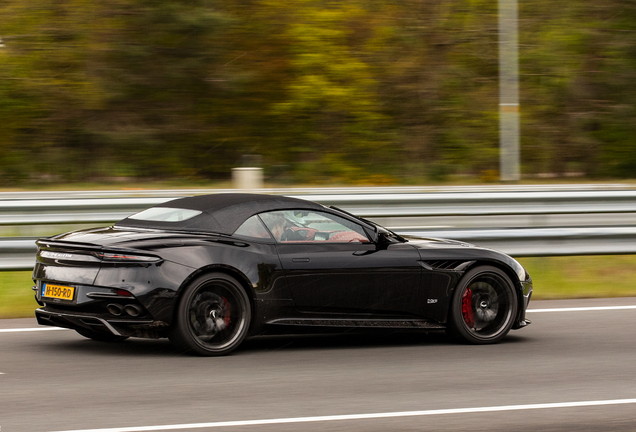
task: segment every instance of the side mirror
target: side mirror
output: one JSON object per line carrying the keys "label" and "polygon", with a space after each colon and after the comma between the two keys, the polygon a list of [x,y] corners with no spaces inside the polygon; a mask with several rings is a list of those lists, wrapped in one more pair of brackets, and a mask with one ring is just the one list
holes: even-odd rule
{"label": "side mirror", "polygon": [[380,227],[376,227],[376,238],[375,243],[379,245],[392,243],[403,240],[401,237],[385,229]]}
{"label": "side mirror", "polygon": [[391,242],[385,232],[378,232],[377,240],[376,243],[380,244],[389,243]]}
{"label": "side mirror", "polygon": [[372,242],[377,244],[380,240],[380,234],[377,226],[372,226],[373,229],[369,229],[365,227],[364,228],[364,229],[371,241]]}

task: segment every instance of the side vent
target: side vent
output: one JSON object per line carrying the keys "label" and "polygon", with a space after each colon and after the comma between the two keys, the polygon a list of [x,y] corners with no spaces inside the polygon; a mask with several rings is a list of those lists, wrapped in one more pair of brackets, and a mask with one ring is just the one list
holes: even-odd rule
{"label": "side vent", "polygon": [[466,264],[468,261],[456,260],[437,260],[433,261],[423,261],[424,266],[429,268],[433,270],[457,270],[462,264]]}

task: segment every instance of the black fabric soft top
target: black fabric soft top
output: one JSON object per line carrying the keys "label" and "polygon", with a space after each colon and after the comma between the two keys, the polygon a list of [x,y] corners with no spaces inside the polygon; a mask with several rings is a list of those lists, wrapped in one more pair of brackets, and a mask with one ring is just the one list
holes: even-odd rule
{"label": "black fabric soft top", "polygon": [[324,210],[324,206],[310,201],[282,196],[257,194],[235,193],[223,193],[180,198],[153,207],[189,209],[201,211],[201,215],[179,222],[149,221],[126,218],[116,223],[116,227],[135,227],[140,228],[212,232],[230,235],[234,233],[246,219],[256,214],[267,211],[290,209]]}

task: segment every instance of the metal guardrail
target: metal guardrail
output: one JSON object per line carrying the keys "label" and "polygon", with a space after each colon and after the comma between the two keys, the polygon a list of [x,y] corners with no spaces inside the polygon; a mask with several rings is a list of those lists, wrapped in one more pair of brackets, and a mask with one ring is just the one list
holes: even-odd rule
{"label": "metal guardrail", "polygon": [[[334,205],[353,210],[359,215],[365,217],[379,217],[482,216],[610,214],[636,213],[636,190],[575,191],[455,192],[414,192],[383,191],[372,193],[316,193],[311,190],[296,189],[285,194],[307,199],[329,205]],[[166,191],[166,196],[160,197],[81,198],[25,199],[5,199],[6,194],[0,194],[0,225],[66,224],[92,222],[109,222],[118,220],[132,213],[170,200],[180,196],[188,196],[189,191]],[[281,193],[287,190],[270,190],[274,193]],[[196,190],[199,194],[211,191]]]}
{"label": "metal guardrail", "polygon": [[35,239],[18,239],[4,238],[0,240],[0,271],[5,270],[32,270],[35,263],[35,254],[37,249],[35,243]]}
{"label": "metal guardrail", "polygon": [[[427,188],[352,188],[266,189],[257,192],[288,195],[337,206],[353,213],[376,221],[402,234],[426,237],[451,238],[501,250],[515,256],[544,256],[636,253],[636,191],[628,185],[557,185],[533,187],[506,186]],[[206,193],[237,192],[233,190],[207,190],[193,189],[161,191],[14,192],[0,194],[0,227],[16,227],[54,225],[94,224],[98,226],[112,223],[140,210],[179,197]],[[0,270],[31,269],[34,263],[35,237],[0,237]]]}

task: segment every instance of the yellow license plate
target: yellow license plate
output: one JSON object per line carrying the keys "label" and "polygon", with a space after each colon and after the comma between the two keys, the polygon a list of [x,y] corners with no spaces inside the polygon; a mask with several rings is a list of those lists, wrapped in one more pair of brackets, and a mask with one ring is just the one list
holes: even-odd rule
{"label": "yellow license plate", "polygon": [[74,294],[74,287],[65,286],[49,284],[48,283],[43,285],[42,292],[43,297],[51,298],[55,298],[65,300],[73,300]]}

